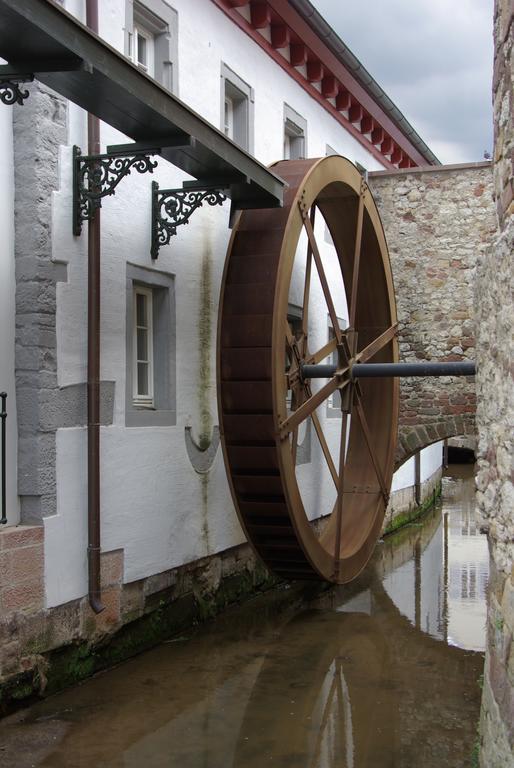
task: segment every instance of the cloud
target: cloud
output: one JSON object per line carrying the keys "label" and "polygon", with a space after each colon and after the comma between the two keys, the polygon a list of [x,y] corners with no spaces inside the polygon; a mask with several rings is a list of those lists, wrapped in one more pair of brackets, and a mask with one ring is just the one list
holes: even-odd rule
{"label": "cloud", "polygon": [[481,160],[485,150],[492,151],[492,114],[491,105],[493,0],[462,0],[458,3],[451,3],[447,0],[376,0],[370,7],[370,12],[363,12],[362,4],[338,0],[310,0],[391,98],[443,163]]}

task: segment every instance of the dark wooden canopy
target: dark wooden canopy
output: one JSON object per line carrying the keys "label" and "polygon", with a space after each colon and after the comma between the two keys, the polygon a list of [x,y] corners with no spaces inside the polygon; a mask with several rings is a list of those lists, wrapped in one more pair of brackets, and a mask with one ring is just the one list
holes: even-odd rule
{"label": "dark wooden canopy", "polygon": [[164,158],[206,185],[216,184],[228,190],[234,208],[274,207],[282,205],[284,182],[205,120],[60,7],[46,0],[0,0],[0,54],[9,64],[0,67],[0,74],[34,74],[40,81],[142,145],[157,148]]}

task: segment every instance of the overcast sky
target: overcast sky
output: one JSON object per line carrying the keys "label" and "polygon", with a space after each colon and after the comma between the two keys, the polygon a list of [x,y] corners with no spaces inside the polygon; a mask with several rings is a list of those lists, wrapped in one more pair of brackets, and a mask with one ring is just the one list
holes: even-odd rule
{"label": "overcast sky", "polygon": [[492,33],[493,0],[373,0],[367,3],[350,0],[310,0],[403,113],[421,137],[443,163],[456,163],[482,160],[485,150],[492,153],[492,128],[491,89],[493,52]]}

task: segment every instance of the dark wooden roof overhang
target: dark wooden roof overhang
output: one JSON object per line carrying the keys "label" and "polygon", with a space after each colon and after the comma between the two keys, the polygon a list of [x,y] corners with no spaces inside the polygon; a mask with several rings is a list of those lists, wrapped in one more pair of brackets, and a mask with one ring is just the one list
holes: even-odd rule
{"label": "dark wooden roof overhang", "polygon": [[285,182],[239,147],[176,97],[170,93],[63,9],[47,0],[0,0],[0,54],[9,64],[0,67],[2,74],[31,74],[63,96],[115,128],[142,146],[147,146],[206,186],[217,186],[226,190],[231,199],[233,208],[281,207]]}

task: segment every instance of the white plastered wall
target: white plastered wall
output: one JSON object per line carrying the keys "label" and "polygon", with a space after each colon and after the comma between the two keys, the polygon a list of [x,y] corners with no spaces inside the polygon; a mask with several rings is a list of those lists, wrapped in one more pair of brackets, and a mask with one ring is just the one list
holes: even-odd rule
{"label": "white plastered wall", "polygon": [[[421,451],[420,474],[420,478],[421,484],[425,482],[442,466],[442,440],[425,448]],[[415,482],[415,459],[412,457],[402,464],[393,477],[392,492],[414,486]]]}
{"label": "white plastered wall", "polygon": [[[197,209],[188,227],[181,227],[169,246],[162,248],[155,265],[150,259],[150,181],[157,180],[161,188],[180,187],[185,175],[162,159],[153,175],[135,173],[121,182],[114,196],[107,199],[102,209],[102,268],[101,379],[116,382],[113,424],[101,429],[101,534],[103,551],[122,548],[125,554],[124,582],[139,579],[225,549],[245,541],[229,493],[220,449],[209,473],[196,473],[186,453],[184,429],[190,427],[196,440],[207,425],[199,421],[200,404],[207,402],[210,414],[208,430],[218,424],[215,373],[215,346],[219,290],[229,234],[228,223],[229,206]],[[259,47],[209,0],[178,0],[170,4],[179,12],[179,97],[217,127],[220,123],[220,74],[223,61],[255,90],[254,148],[256,157],[265,164],[280,159],[282,151],[284,102],[305,118],[308,125],[307,151],[309,157],[324,156],[327,143],[341,154],[372,170],[381,165]],[[125,373],[126,261],[174,275],[176,300],[176,426],[125,428]],[[86,431],[82,427],[57,431],[57,516],[45,519],[46,575],[47,604],[57,605],[87,593],[87,563]],[[58,284],[57,342],[58,346],[58,377],[60,386],[86,381],[86,234],[74,239],[71,234],[71,145],[75,143],[85,148],[85,114],[70,104],[68,147],[62,148],[60,190],[54,196],[53,236],[54,258],[68,262],[68,282]],[[100,35],[123,51],[124,0],[101,0]],[[199,382],[200,339],[210,339],[205,355],[210,365],[210,377]],[[102,124],[102,146],[127,141],[123,135]],[[330,504],[331,480],[319,480],[324,504]],[[328,330],[326,312],[321,311],[318,333],[324,344]],[[71,13],[80,11],[75,0],[66,4]],[[343,304],[336,311],[347,318]],[[318,461],[313,437],[313,462]]]}

